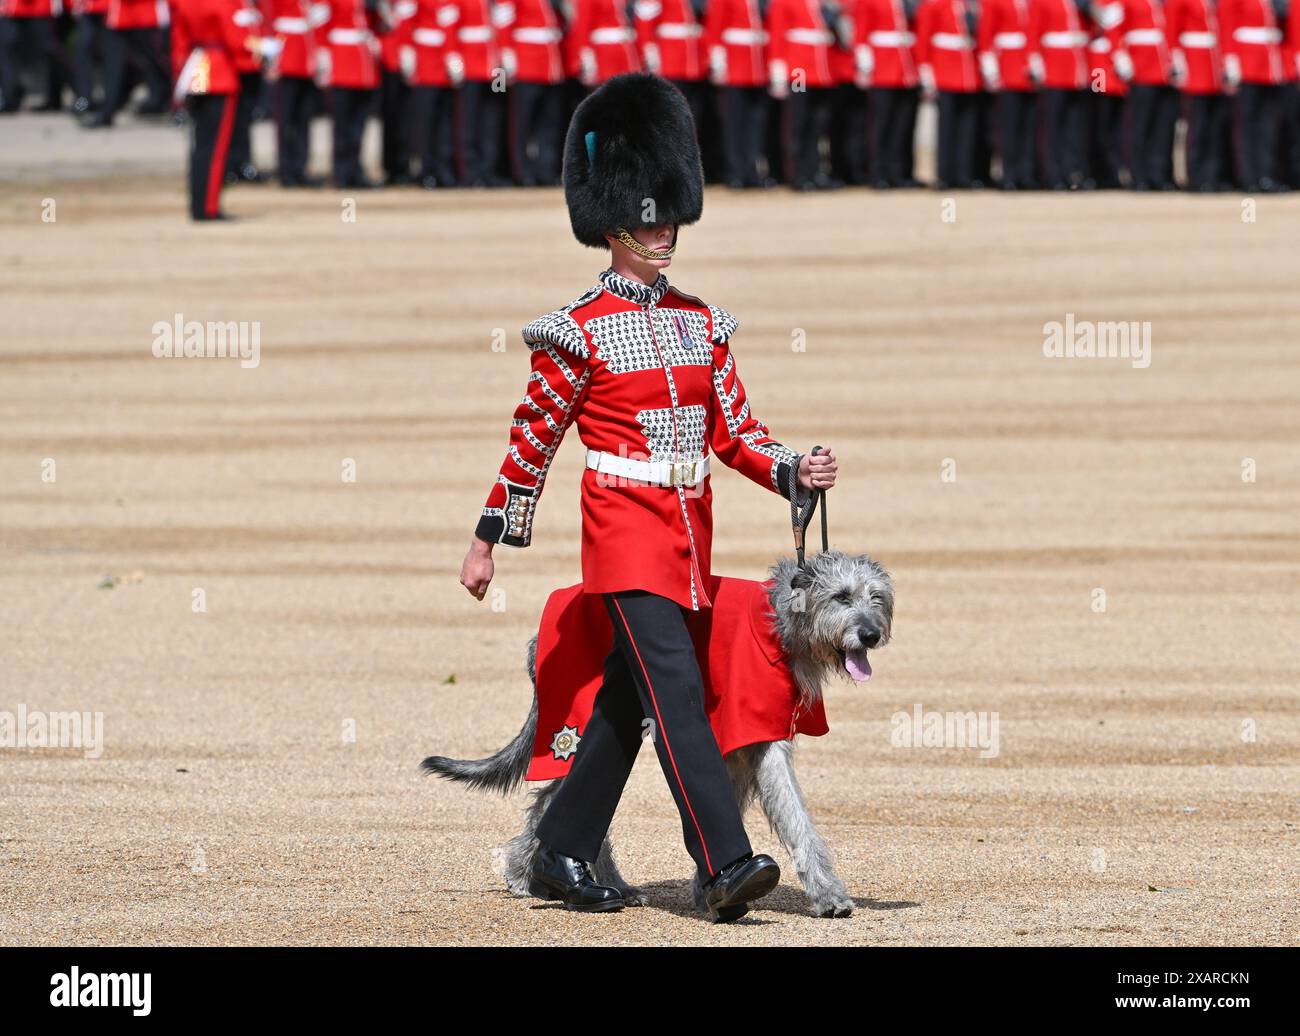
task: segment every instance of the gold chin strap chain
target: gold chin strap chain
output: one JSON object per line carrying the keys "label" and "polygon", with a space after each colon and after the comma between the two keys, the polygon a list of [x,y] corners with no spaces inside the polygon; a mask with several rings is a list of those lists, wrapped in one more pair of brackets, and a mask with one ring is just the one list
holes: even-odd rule
{"label": "gold chin strap chain", "polygon": [[661,250],[652,249],[635,239],[627,229],[619,229],[615,236],[619,242],[637,254],[648,259],[661,259],[673,256],[677,248],[675,236],[673,243],[665,249]]}

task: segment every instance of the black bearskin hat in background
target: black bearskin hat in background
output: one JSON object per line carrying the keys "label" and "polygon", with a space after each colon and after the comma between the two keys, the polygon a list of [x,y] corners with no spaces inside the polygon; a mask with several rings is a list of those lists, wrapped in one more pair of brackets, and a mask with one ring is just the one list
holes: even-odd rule
{"label": "black bearskin hat in background", "polygon": [[567,129],[563,162],[563,184],[573,232],[579,242],[590,247],[608,247],[604,234],[634,228],[646,221],[646,199],[654,200],[652,223],[692,224],[701,217],[703,201],[703,173],[694,123],[687,101],[676,87],[656,75],[630,73],[613,77],[580,102]]}

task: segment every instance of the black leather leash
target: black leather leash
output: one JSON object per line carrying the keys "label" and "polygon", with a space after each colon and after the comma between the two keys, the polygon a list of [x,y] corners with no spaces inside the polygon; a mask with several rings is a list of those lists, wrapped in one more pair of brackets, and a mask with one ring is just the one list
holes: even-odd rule
{"label": "black leather leash", "polygon": [[[797,502],[799,486],[797,465],[791,465],[789,492],[792,525],[797,561],[800,568],[805,568],[805,533],[820,502],[821,506],[821,526],[822,554],[828,551],[828,528],[825,489],[811,489],[809,502],[801,507]],[[817,456],[822,448],[814,445],[809,456]]]}

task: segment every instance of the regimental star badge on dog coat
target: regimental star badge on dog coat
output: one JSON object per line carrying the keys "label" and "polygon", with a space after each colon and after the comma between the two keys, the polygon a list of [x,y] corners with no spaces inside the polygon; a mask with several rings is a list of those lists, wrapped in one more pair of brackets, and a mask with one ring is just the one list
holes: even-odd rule
{"label": "regimental star badge on dog coat", "polygon": [[575,753],[581,739],[576,727],[565,726],[555,733],[550,744],[551,750],[555,759],[566,761]]}

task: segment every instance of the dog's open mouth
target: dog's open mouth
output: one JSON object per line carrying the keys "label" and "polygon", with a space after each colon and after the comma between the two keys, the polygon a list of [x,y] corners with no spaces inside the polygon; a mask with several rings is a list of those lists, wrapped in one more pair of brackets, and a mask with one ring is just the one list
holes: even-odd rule
{"label": "dog's open mouth", "polygon": [[841,649],[840,654],[846,671],[853,681],[859,683],[868,681],[873,673],[868,658],[868,653],[866,649],[860,647],[849,650]]}

